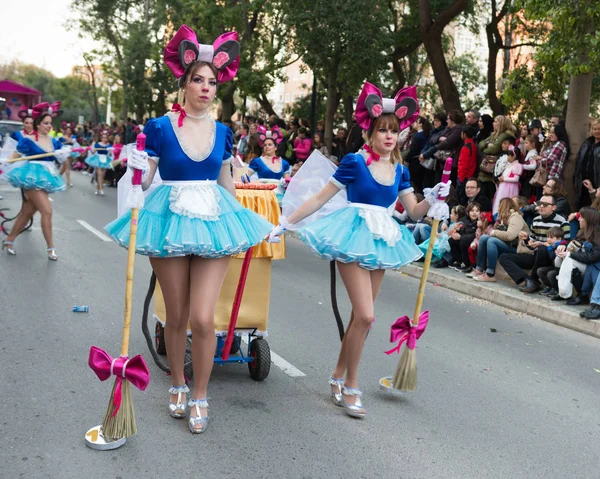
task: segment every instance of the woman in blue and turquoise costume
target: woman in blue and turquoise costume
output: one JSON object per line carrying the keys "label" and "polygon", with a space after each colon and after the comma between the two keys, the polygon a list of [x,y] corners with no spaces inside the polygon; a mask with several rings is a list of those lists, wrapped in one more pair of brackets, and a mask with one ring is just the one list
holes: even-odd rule
{"label": "woman in blue and turquoise costume", "polygon": [[[162,182],[146,199],[144,208],[139,211],[137,253],[148,255],[164,296],[166,311],[165,341],[172,380],[169,414],[176,418],[186,417],[186,398],[190,407],[188,425],[190,431],[195,434],[204,432],[208,424],[207,388],[212,369],[216,340],[214,329],[214,313],[231,255],[238,254],[263,241],[274,226],[252,211],[243,207],[236,199],[231,169],[232,130],[210,117],[210,109],[217,90],[217,84],[232,80],[239,66],[239,47],[237,32],[224,33],[212,46],[199,44],[193,31],[184,24],[165,48],[164,59],[180,82],[179,102],[165,116],[151,120],[145,125],[146,148],[144,152],[133,151],[128,160],[128,167],[145,170],[144,189],[149,187],[158,168]],[[121,246],[128,246],[130,225],[130,211],[104,228]],[[193,333],[192,352],[194,387],[190,398],[186,396],[190,391],[184,379],[184,360],[188,319]]]}
{"label": "woman in blue and turquoise costume", "polygon": [[55,161],[62,162],[70,153],[70,149],[65,147],[57,140],[50,138],[48,134],[52,126],[52,118],[60,113],[60,102],[56,102],[51,105],[43,103],[33,107],[34,129],[37,135],[31,136],[24,136],[18,143],[14,157],[18,159],[19,155],[30,156],[55,152],[54,155],[37,159],[33,161],[25,160],[7,174],[7,179],[11,185],[24,190],[27,200],[15,221],[11,232],[3,242],[3,248],[7,248],[8,255],[17,255],[14,246],[14,240],[28,223],[36,212],[40,211],[42,232],[46,241],[48,259],[55,261],[58,259],[54,245],[52,230],[52,209],[48,194],[64,190],[66,186],[55,165]]}
{"label": "woman in blue and turquoise costume", "polygon": [[[243,182],[248,182],[250,177],[256,173],[259,179],[269,179],[282,181],[290,176],[291,170],[290,164],[284,159],[276,155],[277,144],[281,143],[283,136],[277,125],[268,131],[263,125],[259,125],[256,132],[255,137],[258,144],[262,149],[262,155],[250,161],[247,176],[242,177]],[[283,195],[283,186],[277,193],[280,202]]]}
{"label": "woman in blue and turquoise costume", "polygon": [[367,131],[367,145],[357,153],[344,156],[339,167],[324,188],[305,202],[277,226],[269,237],[271,241],[298,222],[315,213],[341,190],[346,189],[349,204],[299,229],[299,237],[319,256],[328,260],[335,260],[352,304],[351,318],[343,340],[337,364],[329,381],[334,404],[343,407],[348,415],[361,418],[366,414],[358,384],[358,367],[367,333],[374,320],[374,304],[386,270],[400,267],[418,259],[422,254],[415,243],[410,231],[393,220],[388,209],[399,198],[409,215],[414,219],[433,214],[439,196],[446,197],[449,191],[449,185],[439,184],[425,194],[425,200],[418,203],[411,186],[408,168],[402,164],[398,143],[399,132],[412,124],[418,116],[419,110],[415,87],[409,87],[400,91],[394,99],[382,98],[381,92],[373,85],[366,83],[357,102],[356,113],[357,124]]}
{"label": "woman in blue and turquoise costume", "polygon": [[103,186],[104,182],[105,170],[110,167],[110,159],[108,155],[109,151],[112,147],[107,132],[102,132],[101,136],[99,141],[95,143],[91,151],[92,155],[85,160],[86,164],[94,168],[96,172],[96,178],[97,182],[95,194],[96,195],[104,196]]}
{"label": "woman in blue and turquoise costume", "polygon": [[[68,145],[72,148],[80,148],[75,136],[73,136],[73,129],[70,123],[63,124],[63,135],[57,139],[64,145]],[[66,159],[62,164],[59,171],[61,175],[65,174],[66,182],[69,187],[73,187],[70,176],[71,172],[71,163],[72,155],[69,155]],[[72,154],[77,155],[76,152]]]}

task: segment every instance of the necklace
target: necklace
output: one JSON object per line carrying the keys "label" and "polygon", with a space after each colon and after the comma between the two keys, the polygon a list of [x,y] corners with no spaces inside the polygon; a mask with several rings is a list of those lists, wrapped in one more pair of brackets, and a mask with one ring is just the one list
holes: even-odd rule
{"label": "necklace", "polygon": [[208,114],[208,112],[206,112],[200,115],[192,115],[186,112],[186,117],[193,119],[201,119],[205,118]]}

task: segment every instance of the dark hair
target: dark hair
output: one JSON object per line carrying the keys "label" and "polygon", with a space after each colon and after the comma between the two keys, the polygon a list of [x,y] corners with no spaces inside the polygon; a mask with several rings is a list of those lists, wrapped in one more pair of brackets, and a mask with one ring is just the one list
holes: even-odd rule
{"label": "dark hair", "polygon": [[48,113],[46,113],[42,114],[34,119],[34,129],[37,130],[37,129],[43,120],[47,117],[51,117],[52,116]]}
{"label": "dark hair", "polygon": [[461,124],[465,122],[465,118],[463,114],[460,110],[457,109],[453,109],[449,111],[447,115],[450,120],[457,124]]}
{"label": "dark hair", "polygon": [[300,133],[306,135],[308,134],[308,132],[307,128],[303,127],[300,127],[298,131],[298,133]]}
{"label": "dark hair", "polygon": [[461,128],[462,133],[468,138],[472,139],[476,135],[478,130],[473,127],[474,126],[467,125],[463,125]]}
{"label": "dark hair", "polygon": [[511,136],[507,136],[503,141],[503,142],[508,141],[510,145],[514,145],[513,146],[516,144],[516,140],[515,137]]}
{"label": "dark hair", "polygon": [[493,130],[493,119],[491,115],[487,114],[483,114],[480,119],[482,122],[484,126],[484,128],[480,130],[481,135],[480,135],[482,139],[487,139],[491,134]]}
{"label": "dark hair", "polygon": [[243,125],[242,123],[242,127],[245,131],[249,131],[249,125],[244,123]]}
{"label": "dark hair", "polygon": [[600,212],[594,208],[590,207],[584,207],[579,211],[580,215],[584,218],[586,222],[586,226],[584,236],[586,240],[594,245],[600,245]]}
{"label": "dark hair", "polygon": [[515,201],[516,205],[518,208],[522,208],[528,205],[529,203],[527,198],[523,196],[517,196]]}
{"label": "dark hair", "polygon": [[507,155],[515,157],[517,161],[520,161],[522,158],[522,153],[520,149],[518,148],[513,148],[513,149],[508,151]]}
{"label": "dark hair", "polygon": [[264,126],[264,122],[265,123],[263,119],[261,118],[257,118],[256,121],[257,124],[260,125]]}
{"label": "dark hair", "polygon": [[436,112],[434,115],[434,120],[439,120],[445,128],[447,125],[447,115],[441,112]]}
{"label": "dark hair", "polygon": [[570,155],[570,150],[569,139],[566,128],[563,124],[559,123],[553,127],[554,129],[554,134],[557,136],[558,140],[564,143],[566,147],[567,153],[566,158],[568,159]]}
{"label": "dark hair", "polygon": [[539,152],[540,152],[541,146],[541,144],[537,135],[534,135],[528,134],[525,138],[526,141],[530,141],[531,142],[535,145],[535,149]]}
{"label": "dark hair", "polygon": [[563,181],[559,179],[552,179],[550,180],[554,181],[554,186],[553,184],[551,196],[555,198],[562,197],[566,197],[567,193],[565,189]]}
{"label": "dark hair", "polygon": [[476,182],[478,188],[480,188],[480,184],[476,177],[472,177],[470,178],[468,178],[465,182],[465,186],[466,184],[466,183],[474,181],[475,182]]}
{"label": "dark hair", "polygon": [[481,115],[478,109],[473,108],[469,110],[469,112],[474,114],[478,120],[480,119]]}
{"label": "dark hair", "polygon": [[278,118],[277,121],[277,125],[280,129],[285,130],[287,127],[285,120],[281,118]]}
{"label": "dark hair", "polygon": [[564,236],[564,232],[560,227],[556,226],[554,226],[549,229],[546,236],[549,237],[560,238],[561,240]]}
{"label": "dark hair", "polygon": [[464,206],[460,205],[455,205],[451,210],[451,212],[454,212],[457,216],[459,218],[465,216],[466,210]]}
{"label": "dark hair", "polygon": [[432,126],[428,119],[422,116],[418,116],[418,122],[420,122],[423,131],[427,139],[428,138],[429,138],[432,127]]}
{"label": "dark hair", "polygon": [[556,197],[554,195],[551,194],[547,195],[542,195],[540,198],[540,202],[542,197],[548,197],[552,199],[552,204],[555,205],[556,205]]}
{"label": "dark hair", "polygon": [[466,213],[467,215],[475,208],[479,209],[480,213],[482,210],[480,204],[476,202],[472,202],[468,204],[466,208]]}

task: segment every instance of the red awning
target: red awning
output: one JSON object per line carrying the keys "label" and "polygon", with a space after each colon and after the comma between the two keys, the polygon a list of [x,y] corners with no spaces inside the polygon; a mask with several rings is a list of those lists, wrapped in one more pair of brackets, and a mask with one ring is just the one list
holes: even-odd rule
{"label": "red awning", "polygon": [[20,94],[28,96],[41,96],[42,92],[10,80],[0,80],[0,92],[13,93]]}

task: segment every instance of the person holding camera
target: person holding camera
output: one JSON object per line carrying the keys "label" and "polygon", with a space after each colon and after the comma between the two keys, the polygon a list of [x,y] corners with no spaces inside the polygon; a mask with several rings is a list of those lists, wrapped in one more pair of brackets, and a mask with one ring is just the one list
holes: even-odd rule
{"label": "person holding camera", "polygon": [[[499,261],[502,266],[515,283],[520,286],[520,290],[526,293],[533,293],[540,289],[540,284],[537,272],[538,268],[551,265],[551,260],[544,244],[547,240],[548,231],[553,227],[560,227],[564,232],[564,238],[569,240],[570,226],[566,219],[556,213],[556,198],[549,195],[543,195],[539,203],[539,215],[534,218],[531,228],[531,236],[524,231],[519,232],[519,240],[516,253],[505,253],[500,256]],[[532,270],[531,274],[526,273],[528,269]]]}

